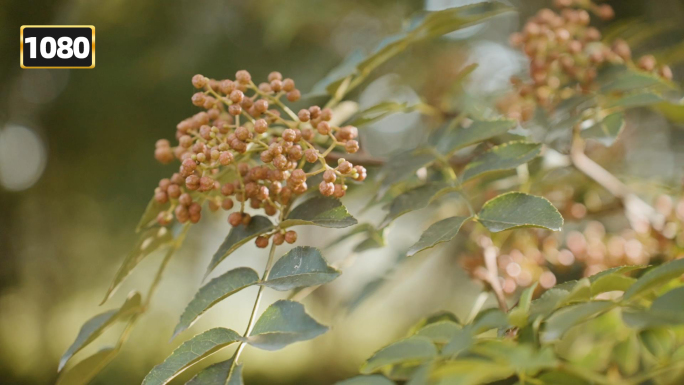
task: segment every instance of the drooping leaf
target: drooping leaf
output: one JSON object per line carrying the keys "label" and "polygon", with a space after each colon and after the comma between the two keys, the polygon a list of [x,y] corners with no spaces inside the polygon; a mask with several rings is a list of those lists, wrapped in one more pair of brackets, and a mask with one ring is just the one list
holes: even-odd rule
{"label": "drooping leaf", "polygon": [[267,308],[257,321],[247,340],[249,344],[264,350],[277,350],[296,342],[312,339],[326,332],[329,328],[320,324],[308,315],[305,311],[303,305],[297,302],[285,300],[279,300]]}
{"label": "drooping leaf", "polygon": [[373,375],[361,375],[345,380],[337,382],[335,385],[394,385],[395,383],[387,378],[378,374]]}
{"label": "drooping leaf", "polygon": [[438,150],[444,154],[448,154],[460,149],[492,138],[496,136],[504,134],[517,126],[517,122],[514,120],[500,119],[502,120],[476,120],[467,128],[456,128],[451,132],[444,135],[443,139],[438,145]]}
{"label": "drooping leaf", "polygon": [[173,238],[171,231],[165,227],[159,227],[150,229],[141,234],[136,244],[126,257],[116,274],[114,279],[101,303],[102,304],[108,300],[121,283],[142,260],[147,256],[158,249],[172,242]]}
{"label": "drooping leaf", "polygon": [[235,342],[239,341],[243,338],[234,331],[226,328],[215,328],[204,332],[183,343],[162,363],[154,367],[143,380],[143,385],[162,385],[167,383],[184,370],[197,362]]}
{"label": "drooping leaf", "polygon": [[466,166],[463,176],[463,180],[466,181],[485,173],[514,169],[519,166],[528,162],[538,156],[541,151],[542,144],[521,142],[509,142],[492,148],[474,159]]}
{"label": "drooping leaf", "polygon": [[244,385],[242,377],[242,365],[238,364],[233,368],[233,360],[228,360],[216,363],[204,369],[187,382],[186,385]]}
{"label": "drooping leaf", "polygon": [[317,196],[302,203],[293,209],[281,224],[282,228],[299,225],[313,225],[331,228],[343,228],[357,224],[357,220],[351,216],[344,205],[337,199],[329,197]]}
{"label": "drooping leaf", "polygon": [[582,131],[581,132],[581,136],[586,139],[593,139],[608,147],[613,144],[624,127],[625,123],[623,112],[617,112],[607,116],[601,121],[590,127]]}
{"label": "drooping leaf", "polygon": [[397,342],[385,347],[373,354],[361,368],[361,373],[367,374],[375,371],[385,366],[401,363],[421,363],[432,358],[437,356],[437,349],[430,339],[425,337],[413,336]]}
{"label": "drooping leaf", "polygon": [[406,213],[426,207],[430,202],[444,194],[455,189],[445,183],[429,183],[406,192],[396,197],[389,205],[389,211],[386,217],[380,226],[382,228],[386,227],[390,223],[397,218]]}
{"label": "drooping leaf", "polygon": [[606,301],[590,301],[565,307],[555,312],[545,321],[545,325],[541,337],[542,341],[549,342],[560,339],[569,329],[587,320],[595,317],[609,310],[615,306],[614,302]]}
{"label": "drooping leaf", "polygon": [[321,285],[330,282],[339,276],[340,272],[327,264],[321,253],[317,248],[305,246],[300,246],[291,250],[277,261],[274,265],[267,279],[262,284],[271,288],[282,291],[290,290],[295,288]]}
{"label": "drooping leaf", "polygon": [[97,338],[106,329],[117,321],[129,316],[141,310],[141,297],[139,293],[133,292],[128,297],[123,305],[118,309],[114,309],[98,315],[92,318],[85,323],[80,330],[74,342],[67,350],[61,358],[58,367],[58,371],[62,370],[70,358],[79,351]]}
{"label": "drooping leaf", "polygon": [[647,291],[667,283],[673,279],[684,274],[684,259],[679,259],[665,263],[647,272],[637,280],[637,282],[624,292],[624,299],[628,300]]}
{"label": "drooping leaf", "polygon": [[229,296],[245,288],[255,284],[259,282],[259,276],[253,269],[245,267],[241,267],[229,271],[222,275],[213,279],[199,290],[195,296],[187,306],[182,314],[173,334],[173,338],[188,328],[207,310]]}
{"label": "drooping leaf", "polygon": [[535,227],[544,228],[555,231],[559,231],[563,224],[563,218],[555,207],[545,198],[534,196],[519,192],[511,192],[500,195],[486,202],[477,217],[478,221],[493,232],[498,232],[511,229],[525,227]]}
{"label": "drooping leaf", "polygon": [[412,256],[421,251],[435,246],[440,243],[452,240],[457,234],[464,222],[470,219],[470,217],[463,217],[457,216],[441,220],[431,225],[421,236],[418,242],[417,242],[408,250],[407,255]]}
{"label": "drooping leaf", "polygon": [[273,229],[274,227],[270,220],[263,216],[253,216],[248,225],[240,225],[236,227],[232,227],[229,233],[219,248],[213,256],[206,274],[207,275],[222,261],[241,246],[250,240]]}
{"label": "drooping leaf", "polygon": [[91,356],[86,358],[78,363],[72,368],[67,371],[62,373],[58,379],[55,385],[86,385],[93,379],[116,355],[119,349],[113,348],[104,348]]}

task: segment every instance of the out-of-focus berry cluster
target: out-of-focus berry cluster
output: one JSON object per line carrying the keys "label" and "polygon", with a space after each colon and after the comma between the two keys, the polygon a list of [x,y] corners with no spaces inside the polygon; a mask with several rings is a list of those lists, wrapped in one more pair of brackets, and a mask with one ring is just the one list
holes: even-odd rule
{"label": "out-of-focus berry cluster", "polygon": [[516,77],[510,79],[516,91],[500,100],[497,106],[500,111],[513,119],[528,121],[532,119],[538,106],[552,111],[562,100],[568,99],[576,95],[589,93],[597,88],[596,79],[599,70],[606,64],[619,64],[624,63],[658,75],[668,80],[672,78],[672,70],[666,66],[658,66],[655,58],[651,55],[643,56],[633,63],[630,46],[624,40],[617,40],[610,46],[601,41],[601,32],[590,24],[592,14],[606,21],[614,17],[614,10],[607,4],[597,4],[590,0],[555,0],[555,6],[560,10],[560,14],[547,8],[541,10],[533,17],[527,21],[522,31],[512,34],[509,41],[513,47],[521,49],[529,59],[530,65],[529,69],[530,79],[526,81]]}
{"label": "out-of-focus berry cluster", "polygon": [[[156,142],[155,159],[165,164],[178,159],[181,163],[179,170],[170,177],[161,180],[155,192],[155,199],[161,203],[170,202],[170,208],[157,216],[158,223],[165,225],[175,219],[181,223],[196,223],[201,219],[202,203],[207,200],[212,210],[231,210],[237,205],[239,209],[230,214],[228,220],[232,226],[247,225],[252,217],[244,211],[247,204],[254,209],[262,209],[265,214],[271,216],[282,215],[294,197],[307,191],[307,178],[322,172],[323,180],[318,187],[322,195],[339,197],[345,196],[348,180],[364,181],[367,170],[342,158],[333,167],[326,162],[326,156],[338,146],[353,154],[359,149],[357,128],[352,126],[338,127],[331,123],[332,109],[312,106],[295,114],[280,100],[284,97],[292,103],[300,99],[300,91],[296,89],[294,81],[276,72],[269,74],[267,81],[255,86],[248,71],[240,70],[234,79],[215,80],[196,74],[192,79],[192,85],[200,91],[192,95],[192,103],[204,110],[177,124],[176,137],[178,144],[174,146],[165,138]],[[297,237],[294,231],[280,231],[257,238],[256,243],[259,247],[267,247],[272,236],[274,244],[294,243]],[[217,180],[222,170],[235,170],[233,179],[223,184]],[[309,173],[304,170],[307,163],[313,164]]]}
{"label": "out-of-focus berry cluster", "polygon": [[[559,277],[576,279],[593,275],[609,268],[628,265],[646,265],[652,263],[654,259],[667,260],[684,257],[684,196],[676,202],[669,196],[661,195],[654,201],[654,208],[667,219],[662,231],[640,233],[631,229],[609,232],[599,221],[589,221],[582,229],[559,233],[538,230],[514,232],[498,252],[499,279],[505,294],[511,294],[538,281],[542,289],[552,288],[556,283]],[[462,266],[475,278],[481,277],[485,268],[481,251],[465,255],[461,260]],[[491,246],[491,238],[474,232],[471,237],[483,250]]]}

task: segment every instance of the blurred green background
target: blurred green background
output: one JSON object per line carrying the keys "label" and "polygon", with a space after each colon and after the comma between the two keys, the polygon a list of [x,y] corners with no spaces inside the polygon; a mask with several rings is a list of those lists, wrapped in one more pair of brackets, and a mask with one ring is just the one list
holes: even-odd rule
{"label": "blurred green background", "polygon": [[[190,101],[193,90],[189,79],[197,73],[216,78],[231,77],[239,69],[247,69],[259,80],[275,69],[294,79],[304,93],[355,48],[370,49],[386,36],[400,30],[403,21],[416,11],[441,9],[473,2],[466,0],[344,0],[174,1],[2,0],[0,12],[0,382],[10,384],[43,384],[55,382],[57,361],[86,319],[119,303],[132,288],[145,290],[160,258],[156,254],[145,260],[112,301],[100,308],[98,304],[125,253],[135,240],[134,228],[159,179],[171,174],[176,166],[160,166],[153,158],[154,142],[160,138],[172,139],[177,122],[197,111]],[[247,384],[328,384],[357,372],[358,365],[378,348],[404,334],[409,324],[430,313],[445,308],[465,317],[480,288],[469,281],[450,252],[428,261],[411,260],[392,272],[393,261],[418,237],[414,222],[419,214],[407,215],[390,234],[390,247],[359,255],[356,263],[344,272],[342,278],[306,299],[308,311],[333,328],[331,334],[275,352],[261,352],[248,348],[244,357]],[[408,101],[419,96],[437,104],[445,93],[445,85],[467,62],[482,62],[469,86],[472,93],[494,93],[506,89],[508,77],[524,68],[521,57],[506,47],[507,37],[527,15],[544,5],[545,1],[511,1],[521,11],[428,44],[419,45],[383,66],[362,90],[351,96],[364,107],[389,97]],[[223,214],[216,214],[193,229],[185,246],[172,262],[155,300],[117,359],[92,382],[99,384],[136,384],[181,341],[206,328],[219,325],[243,330],[256,290],[247,289],[213,309],[187,333],[169,344],[169,337],[181,311],[201,283],[201,277],[208,260],[229,229]],[[96,67],[92,70],[24,70],[19,68],[19,27],[30,24],[96,25]],[[617,151],[625,173],[655,180],[680,180],[684,137],[675,124],[645,111],[638,117],[649,124],[649,132],[628,132]],[[390,148],[398,148],[420,129],[421,118],[413,114],[383,119],[365,134],[371,152],[382,155]],[[684,16],[684,0],[624,0],[609,2],[616,7],[618,20],[681,21]],[[352,300],[363,284],[388,271],[390,283],[352,313],[341,306]],[[217,270],[216,275],[240,264],[261,269],[266,255],[249,244]],[[322,246],[339,234],[329,230],[307,229],[300,232],[301,244]],[[363,188],[344,199],[356,216],[369,197]],[[680,33],[636,49],[643,52],[682,41]],[[352,245],[345,244],[326,253],[331,261],[346,257]],[[93,348],[113,343],[116,330],[101,337]],[[198,366],[230,357],[232,347]],[[369,211],[360,218],[374,218],[378,212]],[[675,66],[675,78],[681,79],[681,70]],[[179,383],[197,371],[182,375]],[[267,301],[279,298],[270,292]]]}

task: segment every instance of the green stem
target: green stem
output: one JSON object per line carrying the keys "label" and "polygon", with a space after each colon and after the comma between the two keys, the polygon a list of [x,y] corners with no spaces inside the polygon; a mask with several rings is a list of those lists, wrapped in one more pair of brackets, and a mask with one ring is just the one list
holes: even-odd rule
{"label": "green stem", "polygon": [[[246,329],[243,335],[244,338],[247,338],[253,329],[256,322],[256,317],[261,300],[263,296],[264,286],[260,285]],[[270,273],[271,268],[274,258],[276,246],[275,243],[272,243],[267,262],[260,281],[265,281]],[[233,373],[232,372],[240,356],[246,345],[246,342],[242,341],[239,345],[232,358],[231,367],[229,373]]]}

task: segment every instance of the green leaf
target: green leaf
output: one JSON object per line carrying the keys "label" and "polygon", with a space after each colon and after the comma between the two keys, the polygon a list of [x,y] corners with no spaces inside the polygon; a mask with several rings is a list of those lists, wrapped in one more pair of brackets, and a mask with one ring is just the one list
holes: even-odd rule
{"label": "green leaf", "polygon": [[662,359],[670,355],[673,350],[674,350],[675,336],[672,330],[664,329],[653,329],[649,330],[645,330],[639,333],[639,338],[643,346],[655,357],[659,359]]}
{"label": "green leaf", "polygon": [[559,288],[551,288],[545,292],[537,299],[532,302],[530,308],[530,318],[535,319],[539,317],[545,317],[552,313],[565,299],[568,295],[570,291]]}
{"label": "green leaf", "polygon": [[583,278],[576,282],[574,286],[563,300],[558,306],[563,306],[571,303],[580,302],[585,302],[589,300],[591,296],[591,281],[587,278]]}
{"label": "green leaf", "polygon": [[549,201],[542,197],[534,196],[519,192],[510,192],[501,195],[485,203],[477,217],[478,221],[493,232],[498,232],[511,229],[525,227],[535,227],[544,228],[555,231],[560,231],[563,224],[563,219],[559,212]]}
{"label": "green leaf", "polygon": [[639,370],[640,360],[640,347],[639,342],[635,334],[630,334],[626,339],[616,344],[613,350],[613,359],[619,367],[621,372],[629,376],[635,374]]}
{"label": "green leaf", "polygon": [[460,128],[454,129],[452,133],[447,133],[438,145],[438,150],[444,154],[448,154],[465,147],[485,141],[499,135],[504,134],[517,126],[517,122],[514,120],[500,119],[502,120],[476,120],[467,128]]}
{"label": "green leaf", "polygon": [[143,380],[142,385],[162,385],[167,383],[180,373],[197,362],[237,341],[241,341],[242,337],[233,330],[222,328],[215,328],[204,332],[183,343],[162,363],[154,367]]}
{"label": "green leaf", "polygon": [[247,341],[250,344],[261,349],[268,350],[277,350],[296,342],[312,339],[326,332],[329,328],[320,324],[308,315],[305,311],[303,305],[297,302],[285,300],[279,300],[267,308],[257,321]]}
{"label": "green leaf", "polygon": [[205,277],[222,261],[241,246],[250,240],[273,229],[274,227],[270,220],[263,216],[253,216],[247,226],[241,225],[232,228],[222,244],[213,256],[209,266],[205,275]]}
{"label": "green leaf", "polygon": [[359,112],[353,120],[348,123],[349,124],[357,127],[369,124],[380,120],[386,116],[398,112],[407,113],[416,109],[421,105],[413,105],[409,106],[406,102],[385,101]]}
{"label": "green leaf", "polygon": [[172,339],[188,328],[207,310],[227,297],[232,295],[245,288],[255,284],[259,282],[259,276],[252,268],[242,267],[227,272],[219,277],[213,279],[199,290],[183,312],[177,325],[174,331]]}
{"label": "green leaf", "polygon": [[94,378],[116,355],[119,349],[113,348],[104,348],[93,355],[84,359],[78,363],[72,368],[67,371],[62,373],[58,379],[55,385],[87,385],[93,377]]}
{"label": "green leaf", "polygon": [[628,70],[615,77],[601,88],[601,93],[616,92],[623,92],[637,90],[641,90],[649,87],[661,85],[662,86],[667,86],[667,84],[659,77],[650,73],[633,70]]}
{"label": "green leaf", "polygon": [[509,327],[508,320],[505,314],[501,310],[494,308],[490,309],[487,309],[478,314],[474,321],[470,326],[471,330],[475,334],[479,334],[492,329],[501,329]]}
{"label": "green leaf", "polygon": [[581,136],[586,139],[593,139],[608,147],[612,145],[615,141],[625,125],[624,116],[622,112],[617,112],[607,116],[600,122],[582,131],[581,132]]}
{"label": "green leaf", "polygon": [[357,220],[352,216],[338,199],[329,197],[317,196],[302,203],[292,210],[285,220],[281,224],[282,228],[299,225],[313,225],[331,228],[343,228],[357,224]]}
{"label": "green leaf", "polygon": [[244,385],[242,377],[242,365],[239,364],[234,367],[232,373],[231,371],[233,359],[228,360],[216,363],[204,369],[187,382],[185,385]]}
{"label": "green leaf", "polygon": [[534,284],[523,291],[516,307],[511,310],[508,315],[508,320],[511,324],[520,328],[525,326],[529,317],[529,311],[533,295],[538,285],[538,282],[535,282]]}
{"label": "green leaf", "polygon": [[549,371],[540,375],[538,378],[541,382],[540,385],[591,385],[595,382],[589,382],[571,373],[563,371]]}
{"label": "green leaf", "polygon": [[654,93],[648,92],[638,92],[627,94],[619,98],[615,99],[608,103],[607,108],[614,108],[618,107],[627,108],[644,107],[660,103],[666,101],[659,95]]}
{"label": "green leaf", "polygon": [[468,358],[448,361],[437,368],[433,371],[431,378],[435,380],[434,384],[441,385],[476,385],[487,384],[506,379],[514,375],[514,371],[510,366],[484,359],[474,358]]}
{"label": "green leaf", "polygon": [[316,286],[330,282],[339,276],[340,272],[327,264],[319,249],[302,245],[291,250],[277,261],[272,268],[266,281],[261,284],[277,290],[284,291],[300,287]]}
{"label": "green leaf", "polygon": [[534,376],[542,370],[555,368],[558,363],[551,347],[545,347],[538,350],[534,347],[528,344],[518,344],[508,340],[494,340],[490,341],[483,341],[472,348],[473,353],[481,354],[503,364],[511,367],[518,373]]}
{"label": "green leaf", "polygon": [[157,227],[148,230],[141,234],[137,242],[134,247],[125,258],[123,263],[117,272],[114,279],[101,303],[102,305],[110,298],[121,283],[142,260],[151,253],[173,241],[173,236],[170,230],[165,227]]}
{"label": "green leaf", "polygon": [[338,382],[334,385],[395,385],[395,383],[385,377],[381,375],[375,374],[377,375],[362,375]]}
{"label": "green leaf", "polygon": [[449,356],[454,356],[470,348],[475,341],[470,327],[466,327],[459,330],[456,330],[448,344],[442,349],[442,355]]}
{"label": "green leaf", "polygon": [[415,333],[416,336],[425,337],[429,339],[434,343],[443,344],[449,343],[457,332],[461,330],[461,326],[453,321],[445,320],[428,324]]}
{"label": "green leaf", "polygon": [[665,263],[647,272],[637,280],[637,282],[628,289],[624,294],[623,299],[628,300],[645,292],[656,288],[667,283],[673,279],[678,277],[684,274],[684,259],[679,259]]}
{"label": "green leaf", "polygon": [[464,222],[470,219],[472,217],[461,217],[458,216],[447,218],[432,224],[421,236],[418,242],[417,242],[407,251],[407,256],[412,256],[421,251],[435,246],[440,243],[452,240],[457,234]]}
{"label": "green leaf", "polygon": [[414,174],[420,169],[429,165],[436,160],[435,155],[430,149],[423,148],[419,148],[406,151],[402,151],[391,156],[381,169],[380,174],[384,176],[382,180],[382,185],[388,187]]}
{"label": "green leaf", "polygon": [[149,226],[156,221],[157,216],[160,212],[165,211],[171,206],[169,202],[163,204],[159,202],[153,197],[148,204],[136,228],[136,232],[140,232],[144,228]]}
{"label": "green leaf", "polygon": [[375,371],[385,366],[401,363],[421,363],[437,356],[437,349],[430,339],[424,337],[414,336],[399,341],[385,347],[373,354],[361,368],[361,373],[367,374]]}
{"label": "green leaf", "polygon": [[684,317],[684,286],[680,286],[669,291],[659,297],[655,299],[651,305],[651,311],[665,313],[665,312],[674,313],[678,314]]}
{"label": "green leaf", "polygon": [[469,180],[479,175],[491,172],[501,171],[513,169],[537,157],[541,151],[542,144],[521,142],[511,142],[499,145],[478,156],[469,163],[465,168],[463,176],[463,181]]}
{"label": "green leaf", "polygon": [[120,309],[114,309],[98,315],[87,321],[81,328],[75,340],[60,359],[58,371],[62,370],[70,358],[79,351],[97,338],[107,328],[115,323],[115,322],[140,311],[141,309],[141,297],[139,293],[133,292],[128,297]]}
{"label": "green leaf", "polygon": [[334,68],[322,79],[315,84],[310,92],[309,96],[317,96],[326,94],[335,95],[338,88],[344,79],[354,74],[357,66],[366,56],[362,50],[358,49],[351,52],[339,65]]}
{"label": "green leaf", "polygon": [[611,274],[599,278],[591,284],[591,295],[592,297],[602,293],[613,291],[625,291],[635,283],[636,279],[620,274]]}
{"label": "green leaf", "polygon": [[615,306],[614,302],[606,301],[592,301],[581,303],[565,307],[553,313],[546,321],[541,337],[542,341],[547,342],[558,340],[571,328],[587,320],[595,317],[609,310]]}
{"label": "green leaf", "polygon": [[455,188],[445,183],[430,183],[410,190],[396,197],[389,205],[389,211],[386,217],[380,226],[382,228],[386,227],[394,220],[402,215],[412,211],[424,208],[435,199],[446,193],[454,190]]}

